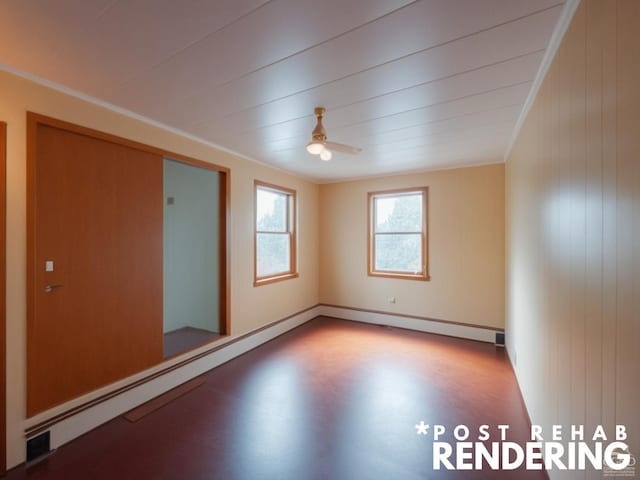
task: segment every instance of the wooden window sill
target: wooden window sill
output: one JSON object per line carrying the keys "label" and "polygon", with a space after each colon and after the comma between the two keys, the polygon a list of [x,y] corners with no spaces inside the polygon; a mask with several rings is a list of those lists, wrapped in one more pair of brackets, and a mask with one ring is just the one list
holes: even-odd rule
{"label": "wooden window sill", "polygon": [[273,276],[261,278],[254,280],[254,287],[282,281],[294,278],[296,278],[300,275],[296,272],[297,273],[291,273],[281,274]]}

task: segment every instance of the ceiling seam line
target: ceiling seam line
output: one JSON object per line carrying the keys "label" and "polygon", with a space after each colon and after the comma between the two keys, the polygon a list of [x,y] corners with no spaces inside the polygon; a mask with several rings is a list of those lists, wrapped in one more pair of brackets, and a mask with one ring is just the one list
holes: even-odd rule
{"label": "ceiling seam line", "polygon": [[[532,80],[528,80],[519,82],[487,90],[477,93],[462,96],[434,103],[420,107],[406,110],[388,115],[384,115],[357,122],[336,125],[334,128],[349,128],[354,126],[367,124],[378,120],[392,117],[410,112],[415,112],[426,109],[439,106],[474,97],[496,92],[502,90],[519,86],[532,82]],[[242,136],[247,136],[254,131],[241,135]],[[301,118],[305,118],[308,116],[300,117]]]}
{"label": "ceiling seam line", "polygon": [[390,171],[369,175],[352,176],[341,178],[335,178],[323,177],[317,179],[315,183],[319,185],[330,185],[334,184],[365,180],[373,180],[381,178],[399,177],[425,173],[443,171],[464,168],[469,168],[482,167],[496,165],[502,165],[505,163],[503,159],[498,158],[487,161],[473,162],[466,162],[451,166],[439,165],[417,168],[401,172],[401,173]]}
{"label": "ceiling seam line", "polygon": [[[370,143],[365,145],[370,146],[374,146],[389,145],[406,141],[424,138],[432,137],[445,133],[443,132],[431,132],[423,135],[404,138],[401,139],[372,144]],[[456,132],[467,132],[477,130],[475,131],[480,131],[483,129],[476,126],[468,126],[470,127],[463,128]],[[299,149],[299,146],[270,151],[269,153],[276,153],[290,151]],[[512,125],[512,121],[503,121],[492,125],[492,126],[499,125],[503,128],[508,125]],[[366,138],[375,137],[377,135],[367,136]],[[355,142],[357,143],[364,144],[363,142]],[[420,125],[426,125],[425,123]],[[407,128],[413,128],[414,126]],[[366,137],[358,137],[360,138],[364,138]]]}
{"label": "ceiling seam line", "polygon": [[[97,22],[110,10],[118,3],[121,1],[119,0],[113,0],[105,7],[92,19],[92,23]],[[59,58],[61,50],[61,45],[57,45],[57,48],[55,48],[51,56],[51,60],[56,60]],[[90,25],[85,25],[79,29],[79,33],[83,33],[86,32]]]}
{"label": "ceiling seam line", "polygon": [[[414,0],[409,3],[389,12],[343,32],[332,37],[276,60],[233,79],[225,81],[210,88],[216,89],[241,79],[247,76],[276,64],[287,59],[305,52],[311,49],[338,38],[349,33],[379,20],[385,17],[417,3],[422,0]],[[177,55],[205,40],[209,37],[230,26],[255,12],[273,1],[269,0],[230,23],[213,32],[210,33],[201,39],[193,43],[150,67],[141,73],[149,73],[168,62]],[[114,89],[119,89],[129,83],[129,79],[127,81],[115,87]],[[209,87],[202,90],[206,91]]]}
{"label": "ceiling seam line", "polygon": [[[313,88],[325,85],[336,81],[340,81],[345,79],[410,57],[416,55],[462,40],[484,33],[503,26],[523,20],[529,17],[544,13],[555,8],[563,4],[559,3],[510,20],[499,23],[450,40],[421,49],[381,63],[371,66],[345,76],[326,82],[317,85]],[[191,98],[195,98],[205,92],[212,92],[230,84],[238,81],[253,74],[282,62],[299,54],[339,37],[339,36],[325,41],[296,53],[287,56],[246,73],[240,76],[217,85],[199,90],[191,95],[181,99],[181,103]],[[406,8],[418,2],[414,2],[401,8]],[[361,28],[365,24],[356,28]],[[390,12],[388,15],[395,12]]]}
{"label": "ceiling seam line", "polygon": [[[494,67],[498,65],[527,57],[533,55],[544,52],[544,48],[540,49],[518,55],[494,62],[483,64],[483,65],[429,80],[425,82],[416,83],[412,85],[365,98],[354,102],[346,103],[327,108],[327,112],[331,112],[370,101],[400,92],[427,85],[481,70],[487,68]],[[257,109],[264,106],[314,90],[322,87],[339,80],[334,80],[324,84],[302,90],[267,102],[259,103],[248,108],[231,113],[221,117],[221,121],[239,113],[242,113]],[[296,117],[292,119],[260,126],[259,128],[271,125],[279,125],[288,121],[297,120],[308,117],[312,117],[312,115],[305,115],[301,117]],[[212,122],[200,122],[187,125],[187,127],[200,127]]]}
{"label": "ceiling seam line", "polygon": [[133,76],[124,81],[114,85],[110,89],[112,92],[120,90],[134,80],[144,74],[152,72],[156,68],[161,66],[185,51],[210,37],[231,26],[261,9],[273,1],[274,0],[267,0],[254,8],[220,27],[214,31],[208,33],[203,37],[191,42],[187,45],[182,47],[159,62],[153,65],[149,68],[139,72]]}
{"label": "ceiling seam line", "polygon": [[[417,84],[376,95],[360,100],[354,102],[338,105],[327,109],[327,112],[334,112],[338,110],[381,98],[414,88],[425,86],[434,83],[470,73],[511,61],[523,58],[535,54],[543,52],[546,49],[539,49],[528,53],[512,57],[508,59],[487,64],[460,72],[448,75]],[[281,125],[293,121],[300,120],[304,118],[316,118],[311,115],[303,115],[305,116],[296,117],[283,121],[259,126],[251,130],[245,130],[239,133],[243,134],[271,126]],[[188,124],[188,128],[204,126],[204,123]],[[263,105],[266,105],[272,102],[266,102],[255,107],[258,108]],[[220,120],[227,118],[230,114]],[[283,96],[281,99],[288,98]],[[291,96],[299,94],[297,93]],[[249,109],[242,111],[248,111]]]}
{"label": "ceiling seam line", "polygon": [[[411,125],[404,127],[387,130],[381,133],[396,132],[408,129],[440,122],[443,122],[459,118],[463,118],[468,116],[477,115],[483,113],[505,110],[509,108],[518,107],[522,106],[522,102],[512,103],[507,105],[469,113],[465,113],[444,118]],[[306,135],[297,135],[290,137],[286,137],[266,142],[269,143],[276,143],[274,142],[300,138],[306,138]],[[359,138],[368,138],[378,136],[380,132],[376,134],[357,137]]]}

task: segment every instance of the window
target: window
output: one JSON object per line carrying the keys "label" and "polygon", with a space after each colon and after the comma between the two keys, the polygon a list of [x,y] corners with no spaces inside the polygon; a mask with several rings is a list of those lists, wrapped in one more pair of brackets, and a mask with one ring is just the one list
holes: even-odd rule
{"label": "window", "polygon": [[379,192],[369,192],[368,197],[369,204],[368,267],[369,275],[376,276],[422,280],[429,280],[428,272],[427,235],[427,201],[428,191],[427,187]]}
{"label": "window", "polygon": [[295,277],[297,276],[296,269],[296,237],[295,233],[296,219],[296,191],[260,182],[255,180],[255,249],[254,282],[255,286]]}

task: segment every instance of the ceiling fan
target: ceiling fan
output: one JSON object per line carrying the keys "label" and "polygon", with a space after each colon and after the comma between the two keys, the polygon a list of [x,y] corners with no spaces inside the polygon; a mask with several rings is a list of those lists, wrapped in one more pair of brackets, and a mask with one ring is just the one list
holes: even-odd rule
{"label": "ceiling fan", "polygon": [[322,123],[322,119],[326,108],[320,107],[316,107],[314,111],[317,119],[317,123],[312,133],[311,141],[306,146],[307,151],[311,154],[320,156],[321,160],[328,161],[332,159],[332,151],[334,151],[351,154],[358,154],[363,149],[338,143],[327,141],[326,131]]}

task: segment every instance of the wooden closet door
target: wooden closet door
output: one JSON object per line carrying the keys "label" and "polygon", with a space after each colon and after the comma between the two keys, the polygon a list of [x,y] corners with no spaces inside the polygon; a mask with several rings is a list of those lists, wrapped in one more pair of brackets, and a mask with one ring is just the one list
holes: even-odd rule
{"label": "wooden closet door", "polygon": [[163,204],[162,159],[159,155],[59,128],[38,123],[30,137],[35,144],[30,174],[33,208],[30,212],[32,250],[29,291],[27,409],[30,416],[154,365],[162,360],[163,252]]}

